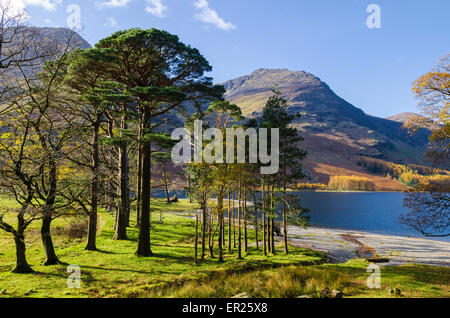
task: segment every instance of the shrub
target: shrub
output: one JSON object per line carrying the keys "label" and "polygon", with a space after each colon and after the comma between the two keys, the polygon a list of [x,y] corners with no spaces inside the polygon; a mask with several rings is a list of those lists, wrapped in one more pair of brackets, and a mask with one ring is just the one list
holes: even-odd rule
{"label": "shrub", "polygon": [[66,229],[65,233],[68,237],[70,239],[78,239],[83,238],[87,235],[88,229],[88,222],[87,218],[73,218],[69,223]]}
{"label": "shrub", "polygon": [[425,176],[409,171],[404,173],[399,177],[399,181],[406,185],[410,187],[415,187],[420,184],[426,184],[430,182],[436,183],[437,184],[441,184],[448,183],[450,179],[449,175],[436,174],[436,175],[429,176]]}

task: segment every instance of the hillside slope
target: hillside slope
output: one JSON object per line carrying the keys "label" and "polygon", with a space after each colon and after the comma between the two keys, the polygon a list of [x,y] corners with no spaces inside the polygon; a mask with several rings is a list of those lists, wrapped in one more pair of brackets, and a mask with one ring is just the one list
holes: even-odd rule
{"label": "hillside slope", "polygon": [[62,44],[66,43],[68,39],[71,39],[71,42],[80,48],[85,49],[92,47],[81,35],[66,28],[56,27],[42,27],[44,28],[39,28],[40,32],[45,36]]}
{"label": "hillside slope", "polygon": [[[259,69],[252,73],[223,83],[227,91],[226,98],[240,106],[247,117],[259,117],[267,99],[272,93],[270,88],[277,84],[289,104],[288,113],[300,113],[304,116],[293,123],[302,133],[305,138],[305,148],[310,152],[304,166],[311,172],[313,179],[326,183],[330,175],[343,174],[368,175],[357,164],[358,159],[362,155],[400,163],[420,163],[428,140],[428,133],[424,130],[412,137],[403,130],[401,122],[376,117],[365,114],[361,109],[357,108],[335,94],[328,85],[312,74],[303,71],[293,72],[286,69]],[[372,176],[377,185],[378,190],[401,190],[406,188],[397,182],[383,178]]]}

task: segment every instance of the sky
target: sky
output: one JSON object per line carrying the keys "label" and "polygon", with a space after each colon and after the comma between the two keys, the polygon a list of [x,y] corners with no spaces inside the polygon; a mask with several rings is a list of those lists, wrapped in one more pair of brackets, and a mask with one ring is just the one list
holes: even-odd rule
{"label": "sky", "polygon": [[386,117],[402,112],[417,112],[416,101],[411,90],[413,81],[423,74],[432,70],[439,58],[450,53],[450,0],[444,0],[212,0],[4,0],[13,2],[15,7],[27,9],[30,24],[40,26],[81,26],[80,34],[92,45],[115,31],[136,27],[162,29],[178,35],[183,42],[199,49],[213,67],[212,78],[218,83],[250,73],[259,68],[285,68],[295,71],[302,70],[312,73],[328,84],[336,94],[371,115]]}

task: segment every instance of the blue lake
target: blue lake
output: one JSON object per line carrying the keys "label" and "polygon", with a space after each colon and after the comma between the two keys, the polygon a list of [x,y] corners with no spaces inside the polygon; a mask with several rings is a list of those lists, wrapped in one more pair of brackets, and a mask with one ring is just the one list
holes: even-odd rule
{"label": "blue lake", "polygon": [[[302,198],[302,206],[310,209],[311,225],[321,227],[363,231],[382,234],[417,237],[424,238],[421,234],[399,222],[400,215],[407,214],[409,210],[403,206],[404,193],[391,192],[301,192],[296,193]],[[439,240],[450,242],[450,238],[439,238]]]}
{"label": "blue lake", "polygon": [[[424,238],[421,234],[406,226],[401,224],[399,220],[400,215],[407,214],[409,210],[403,206],[404,194],[395,192],[296,192],[302,200],[302,206],[310,210],[310,225],[318,227],[362,231],[381,234],[405,236]],[[432,239],[450,242],[450,237],[445,238],[434,238]],[[155,197],[164,197],[164,191],[155,193]],[[182,192],[177,192],[178,198],[184,198],[187,196]]]}

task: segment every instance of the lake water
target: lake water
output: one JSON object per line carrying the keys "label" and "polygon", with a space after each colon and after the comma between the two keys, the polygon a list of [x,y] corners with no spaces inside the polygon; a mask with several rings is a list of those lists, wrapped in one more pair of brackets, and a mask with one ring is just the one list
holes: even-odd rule
{"label": "lake water", "polygon": [[[375,192],[299,192],[297,193],[302,199],[302,205],[306,208],[310,209],[311,225],[320,227],[350,230],[363,231],[382,234],[417,237],[424,238],[421,234],[406,226],[401,224],[399,220],[400,215],[407,214],[409,210],[403,206],[404,193]],[[450,238],[439,238],[438,240],[450,242]]]}
{"label": "lake water", "polygon": [[[396,192],[296,192],[302,200],[302,206],[310,210],[310,226],[370,232],[380,234],[406,236],[424,238],[421,234],[406,226],[401,224],[399,220],[400,215],[408,213],[408,209],[403,207],[404,194]],[[431,239],[450,242],[450,237],[445,238],[433,238]],[[178,197],[182,198],[186,197],[184,192],[178,192]],[[164,192],[158,193],[154,195],[160,197],[164,197]]]}

